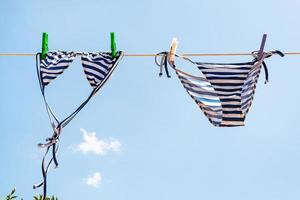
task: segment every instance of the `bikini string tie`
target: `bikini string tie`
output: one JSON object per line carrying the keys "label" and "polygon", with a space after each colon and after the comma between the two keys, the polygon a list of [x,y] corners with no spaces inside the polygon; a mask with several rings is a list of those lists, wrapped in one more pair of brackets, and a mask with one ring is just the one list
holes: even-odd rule
{"label": "bikini string tie", "polygon": [[[57,154],[59,147],[59,137],[61,133],[61,127],[59,124],[54,130],[53,136],[51,138],[47,138],[46,141],[48,143],[41,144],[43,143],[38,144],[38,147],[42,148],[46,148],[46,151],[43,157],[42,164],[42,169],[43,181],[40,183],[33,186],[33,189],[39,188],[39,187],[43,186],[43,200],[47,199],[46,198],[47,190],[47,174],[50,167],[53,161],[55,168],[58,167]],[[52,154],[52,156],[47,165],[46,164],[46,158],[51,148]]]}
{"label": "bikini string tie", "polygon": [[[275,51],[270,51],[265,53],[265,55],[263,59],[266,58],[268,58],[275,54],[280,56],[283,57],[285,56],[283,52],[282,54],[282,52],[278,50],[273,50]],[[264,60],[262,62],[263,69],[264,67],[265,77],[265,83],[266,85],[269,81],[269,75],[267,66]],[[256,51],[251,53],[257,58],[257,54],[258,52]]]}
{"label": "bikini string tie", "polygon": [[[168,78],[172,78],[171,77],[169,73],[168,66],[168,52],[161,52],[157,54],[156,53],[155,60],[156,65],[160,67],[159,77],[161,77],[163,74],[163,67],[165,70],[165,72]],[[161,56],[161,58],[160,62],[158,61],[158,57]]]}

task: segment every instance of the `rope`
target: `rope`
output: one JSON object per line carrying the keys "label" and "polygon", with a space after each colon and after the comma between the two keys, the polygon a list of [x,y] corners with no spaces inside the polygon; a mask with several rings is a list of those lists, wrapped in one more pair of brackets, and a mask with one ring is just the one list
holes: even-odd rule
{"label": "rope", "polygon": [[[185,53],[178,56],[190,57],[197,56],[250,56],[253,54],[249,53],[197,53],[193,54]],[[37,54],[35,53],[0,53],[0,56],[34,56]],[[124,56],[133,57],[154,57],[158,55],[156,54],[124,54]],[[285,55],[300,55],[300,52],[286,52]],[[161,56],[160,54],[159,56]]]}

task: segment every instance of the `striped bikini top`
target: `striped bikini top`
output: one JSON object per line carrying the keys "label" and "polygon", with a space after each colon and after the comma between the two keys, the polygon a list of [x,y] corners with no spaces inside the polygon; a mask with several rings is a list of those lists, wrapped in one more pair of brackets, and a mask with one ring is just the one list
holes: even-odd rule
{"label": "striped bikini top", "polygon": [[[52,137],[46,139],[46,144],[39,144],[39,147],[46,148],[46,152],[43,158],[42,167],[43,181],[39,184],[34,185],[34,189],[43,186],[43,200],[46,196],[46,176],[52,161],[57,167],[58,163],[56,158],[56,154],[58,150],[58,143],[62,128],[64,128],[79,112],[100,89],[110,77],[119,62],[123,56],[123,52],[117,52],[116,57],[112,58],[111,53],[105,52],[96,53],[78,52],[57,51],[47,53],[46,58],[42,60],[40,58],[40,54],[37,54],[36,59],[37,73],[41,90],[49,118],[53,131]],[[63,120],[59,120],[54,113],[47,101],[45,94],[45,89],[49,84],[66,70],[77,56],[81,56],[81,61],[85,75],[92,88],[90,95],[87,98],[75,111],[70,114]],[[51,147],[52,155],[47,165],[45,164],[47,155]]]}
{"label": "striped bikini top", "polygon": [[[174,63],[169,63],[173,68],[186,91],[203,112],[208,119],[214,126],[221,127],[225,127],[244,126],[245,119],[253,100],[257,83],[262,66],[264,67],[266,75],[266,83],[268,80],[268,71],[264,59],[273,55],[274,54],[278,54],[284,56],[280,51],[271,51],[263,55],[262,59],[258,60],[257,57],[257,53],[253,53],[255,59],[250,62],[240,63],[209,63],[195,62],[185,57],[181,57],[197,66],[197,67],[201,72],[203,76],[195,76],[185,72],[177,68]],[[161,67],[160,76],[162,73],[162,67],[165,66],[165,69],[168,76],[169,73],[167,69],[167,52],[158,53],[162,58],[160,63],[156,60],[156,64]]]}

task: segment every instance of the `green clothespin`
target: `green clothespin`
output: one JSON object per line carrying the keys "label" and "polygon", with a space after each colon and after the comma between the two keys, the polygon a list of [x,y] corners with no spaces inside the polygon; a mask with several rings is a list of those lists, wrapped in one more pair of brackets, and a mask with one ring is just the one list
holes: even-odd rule
{"label": "green clothespin", "polygon": [[47,54],[49,49],[48,48],[48,34],[45,32],[43,32],[42,39],[42,46],[41,59],[45,59],[46,58],[46,54]]}
{"label": "green clothespin", "polygon": [[111,46],[111,54],[114,59],[116,56],[116,51],[117,53],[116,49],[117,50],[115,39],[115,33],[114,32],[110,32]]}

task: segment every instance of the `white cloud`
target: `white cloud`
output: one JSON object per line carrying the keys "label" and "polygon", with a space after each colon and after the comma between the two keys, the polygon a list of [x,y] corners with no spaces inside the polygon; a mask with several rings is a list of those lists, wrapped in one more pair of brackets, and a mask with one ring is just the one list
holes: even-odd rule
{"label": "white cloud", "polygon": [[98,172],[94,173],[91,177],[90,175],[86,180],[86,184],[92,187],[93,187],[97,188],[102,182],[102,176],[100,172]]}
{"label": "white cloud", "polygon": [[83,134],[83,142],[80,144],[75,146],[75,151],[80,151],[83,153],[93,153],[99,155],[103,155],[107,154],[107,152],[111,151],[115,152],[119,152],[121,147],[121,143],[117,140],[111,140],[107,142],[103,140],[97,138],[96,133],[94,132],[88,132],[84,129],[80,129],[80,130]]}

